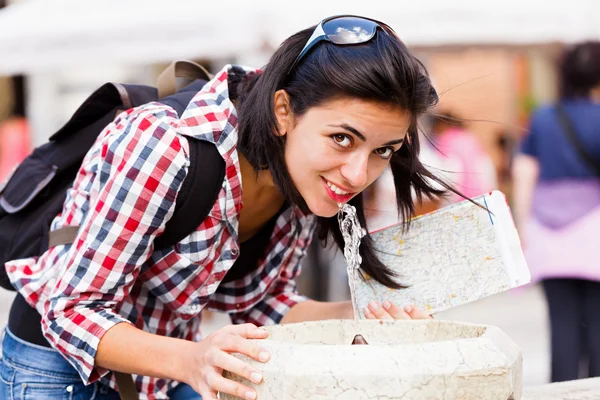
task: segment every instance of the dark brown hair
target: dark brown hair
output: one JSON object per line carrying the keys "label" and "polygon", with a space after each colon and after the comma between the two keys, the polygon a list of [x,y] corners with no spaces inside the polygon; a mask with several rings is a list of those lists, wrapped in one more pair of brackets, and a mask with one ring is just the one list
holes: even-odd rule
{"label": "dark brown hair", "polygon": [[563,55],[562,59],[559,66],[560,84],[560,94],[562,98],[567,98],[586,97],[590,95],[590,90],[596,86],[600,85],[600,40],[579,43],[567,49]]}

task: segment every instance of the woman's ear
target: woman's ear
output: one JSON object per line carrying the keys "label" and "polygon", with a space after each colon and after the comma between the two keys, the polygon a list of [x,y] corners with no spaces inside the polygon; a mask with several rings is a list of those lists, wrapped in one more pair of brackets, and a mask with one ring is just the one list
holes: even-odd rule
{"label": "woman's ear", "polygon": [[279,136],[284,136],[291,127],[293,123],[293,114],[291,110],[290,98],[288,93],[282,89],[275,92],[273,101],[274,107],[274,113],[277,120],[278,128],[278,132],[275,134]]}

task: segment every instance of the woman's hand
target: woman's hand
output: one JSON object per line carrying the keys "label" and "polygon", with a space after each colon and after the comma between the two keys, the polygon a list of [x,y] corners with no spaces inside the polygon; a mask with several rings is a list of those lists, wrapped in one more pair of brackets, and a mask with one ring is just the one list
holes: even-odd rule
{"label": "woman's hand", "polygon": [[420,309],[411,305],[400,307],[388,301],[384,301],[382,305],[372,300],[363,310],[366,319],[434,319],[431,315]]}
{"label": "woman's hand", "polygon": [[230,353],[239,353],[261,362],[267,362],[270,358],[270,352],[249,339],[265,339],[268,335],[267,331],[252,324],[226,326],[216,331],[197,344],[194,362],[190,367],[187,383],[197,392],[201,395],[203,400],[217,400],[217,392],[230,394],[245,399],[252,400],[256,399],[256,392],[243,384],[222,377],[223,369],[243,377],[257,384],[261,382],[263,378],[261,373],[253,368],[247,363],[235,357]]}

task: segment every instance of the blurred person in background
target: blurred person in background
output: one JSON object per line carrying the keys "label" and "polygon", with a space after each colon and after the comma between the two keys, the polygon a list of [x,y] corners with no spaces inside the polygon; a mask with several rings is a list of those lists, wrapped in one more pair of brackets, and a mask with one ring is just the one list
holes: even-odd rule
{"label": "blurred person in background", "polygon": [[600,260],[598,246],[600,225],[600,41],[577,44],[566,51],[559,66],[560,98],[556,104],[539,107],[531,116],[529,133],[523,141],[520,154],[516,156],[513,169],[514,211],[533,281],[541,281],[547,298],[551,332],[551,378],[553,382],[577,379],[580,375],[580,361],[588,365],[582,376],[600,376]]}
{"label": "blurred person in background", "polygon": [[14,77],[11,79],[12,87],[13,103],[11,113],[9,117],[0,123],[0,185],[8,177],[14,168],[28,156],[31,151],[31,145],[29,128],[29,124],[25,116],[24,86],[22,77]]}
{"label": "blurred person in background", "polygon": [[498,188],[506,194],[510,201],[512,201],[512,167],[515,156],[518,150],[519,143],[514,134],[512,134],[508,131],[503,130],[498,132],[497,132],[495,144],[500,155],[500,161],[497,172]]}
{"label": "blurred person in background", "polygon": [[[497,188],[497,180],[495,168],[490,157],[476,136],[471,132],[467,130],[462,119],[457,116],[454,112],[442,110],[434,116],[431,127],[433,146],[439,153],[444,161],[445,172],[440,174],[450,182],[467,197],[472,198],[488,192]],[[462,200],[460,196],[451,193],[445,203],[452,203]]]}

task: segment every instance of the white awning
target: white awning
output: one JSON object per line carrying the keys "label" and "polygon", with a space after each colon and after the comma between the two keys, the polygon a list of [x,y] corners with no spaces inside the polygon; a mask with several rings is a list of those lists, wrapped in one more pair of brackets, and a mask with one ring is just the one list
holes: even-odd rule
{"label": "white awning", "polygon": [[28,0],[11,5],[0,11],[0,74],[46,71],[50,69],[82,65],[114,63],[123,64],[144,64],[183,58],[204,57],[227,57],[246,52],[253,52],[259,45],[256,37],[261,25],[257,24],[260,12],[247,3],[234,7],[237,11],[228,12],[222,1],[164,0],[83,0]]}
{"label": "white awning", "polygon": [[298,30],[313,25],[326,16],[340,14],[359,14],[382,20],[392,26],[409,46],[423,46],[453,44],[520,44],[575,41],[600,37],[600,0],[549,1],[535,0],[482,1],[478,0],[418,0],[414,1],[362,0],[308,0],[297,2],[278,0],[232,1],[172,0],[24,0],[0,10],[0,74],[29,73],[64,67],[104,63],[144,64],[182,58],[222,58],[258,54],[267,42],[273,49],[284,39]]}

